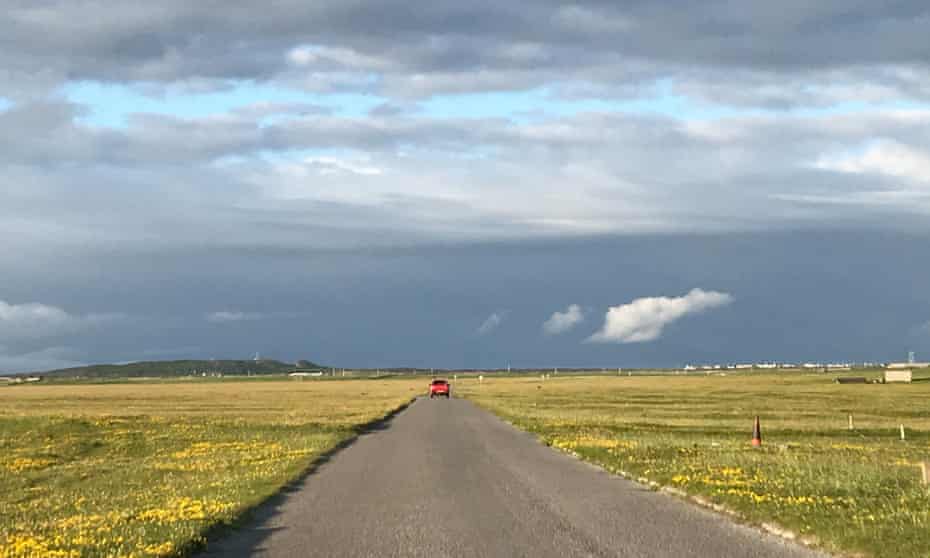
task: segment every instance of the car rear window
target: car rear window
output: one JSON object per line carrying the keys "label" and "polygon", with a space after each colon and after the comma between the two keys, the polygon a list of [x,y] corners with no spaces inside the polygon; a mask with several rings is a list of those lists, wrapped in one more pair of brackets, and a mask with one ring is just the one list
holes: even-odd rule
{"label": "car rear window", "polygon": [[432,385],[445,385],[447,382],[444,380],[434,380],[432,383]]}

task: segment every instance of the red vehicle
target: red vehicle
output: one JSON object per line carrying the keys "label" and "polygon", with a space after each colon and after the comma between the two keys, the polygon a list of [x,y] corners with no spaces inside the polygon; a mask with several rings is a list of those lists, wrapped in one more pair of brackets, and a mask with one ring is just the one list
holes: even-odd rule
{"label": "red vehicle", "polygon": [[451,390],[449,383],[445,380],[441,379],[435,379],[430,383],[429,394],[430,398],[438,396],[444,396],[449,399]]}

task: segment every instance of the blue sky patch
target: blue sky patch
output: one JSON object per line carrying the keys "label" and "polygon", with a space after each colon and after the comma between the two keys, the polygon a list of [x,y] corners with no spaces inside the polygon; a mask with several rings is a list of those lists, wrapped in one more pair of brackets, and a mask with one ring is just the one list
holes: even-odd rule
{"label": "blue sky patch", "polygon": [[190,119],[222,114],[260,102],[279,103],[303,103],[314,104],[331,109],[334,113],[344,116],[361,116],[385,100],[364,94],[315,94],[274,86],[249,82],[234,83],[227,89],[201,93],[167,89],[157,94],[147,92],[141,87],[85,81],[72,83],[62,87],[62,94],[70,101],[88,106],[90,110],[82,119],[83,123],[104,127],[125,127],[127,115],[134,113],[148,113],[169,115],[174,117]]}
{"label": "blue sky patch", "polygon": [[[913,109],[926,107],[914,102],[872,103],[859,101],[840,103],[827,107],[808,107],[789,110],[729,106],[698,101],[675,93],[672,82],[664,80],[657,83],[648,96],[627,99],[577,98],[559,97],[548,87],[519,91],[439,95],[417,103],[415,113],[429,118],[501,118],[523,123],[543,119],[593,112],[609,112],[654,115],[693,120],[707,120],[747,115],[790,114],[801,116],[858,113],[878,108],[895,109]],[[233,82],[228,88],[209,92],[192,92],[179,88],[163,88],[156,93],[137,86],[84,81],[70,83],[62,87],[60,94],[70,101],[88,107],[87,113],[78,118],[81,122],[92,126],[120,128],[126,126],[128,115],[135,113],[162,114],[178,118],[191,119],[223,114],[258,103],[305,103],[319,106],[338,116],[349,117],[364,117],[374,108],[391,101],[374,95],[345,93],[319,94],[254,82]],[[286,115],[267,116],[260,122],[267,124],[286,117]],[[12,104],[0,96],[0,111],[8,109]]]}

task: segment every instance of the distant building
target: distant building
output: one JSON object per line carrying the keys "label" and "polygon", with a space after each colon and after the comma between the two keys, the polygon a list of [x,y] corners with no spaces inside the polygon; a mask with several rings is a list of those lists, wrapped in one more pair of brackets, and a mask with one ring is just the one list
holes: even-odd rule
{"label": "distant building", "polygon": [[9,384],[33,383],[42,381],[42,377],[38,376],[34,376],[22,377],[23,376],[12,377],[0,376],[0,381],[4,381]]}
{"label": "distant building", "polygon": [[885,383],[912,383],[912,371],[908,369],[908,370],[893,369],[891,370],[886,370],[884,374],[884,379]]}
{"label": "distant building", "polygon": [[886,364],[886,369],[902,369],[921,368],[930,367],[930,362],[915,362],[911,363],[905,362],[894,362]]}

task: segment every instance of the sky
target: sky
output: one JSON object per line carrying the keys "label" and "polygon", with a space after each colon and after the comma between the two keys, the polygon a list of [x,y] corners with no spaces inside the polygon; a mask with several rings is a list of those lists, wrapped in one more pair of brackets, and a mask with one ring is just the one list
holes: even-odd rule
{"label": "sky", "polygon": [[273,2],[0,1],[0,373],[44,370],[88,363],[191,358],[301,358],[336,367],[635,367],[759,361],[901,361],[910,350],[930,360],[930,77],[930,5],[918,1],[640,2],[277,1]]}

